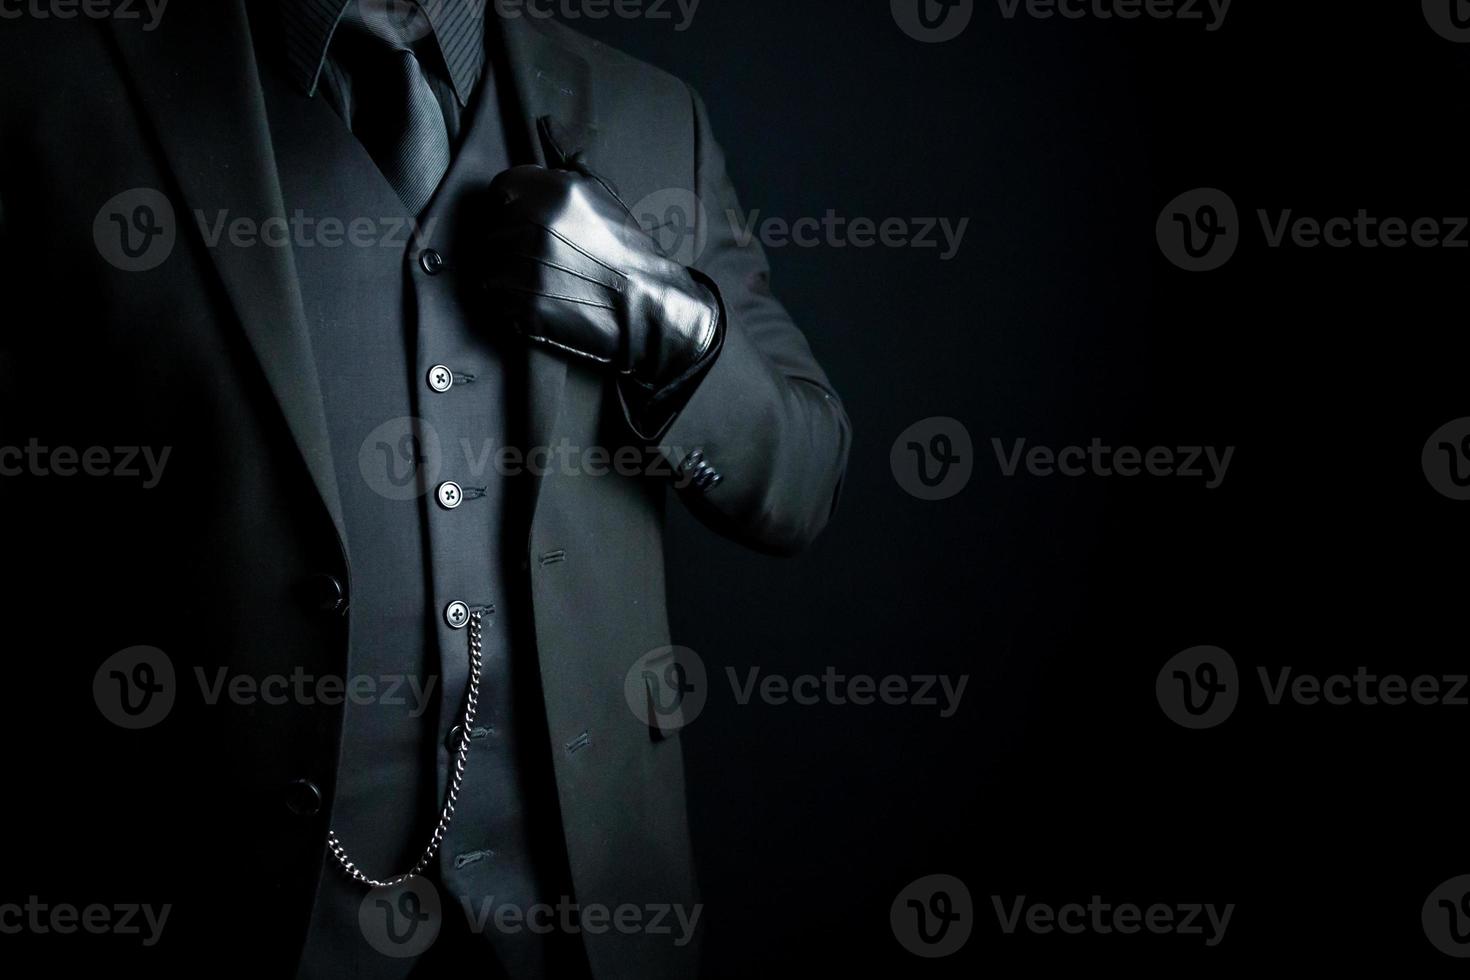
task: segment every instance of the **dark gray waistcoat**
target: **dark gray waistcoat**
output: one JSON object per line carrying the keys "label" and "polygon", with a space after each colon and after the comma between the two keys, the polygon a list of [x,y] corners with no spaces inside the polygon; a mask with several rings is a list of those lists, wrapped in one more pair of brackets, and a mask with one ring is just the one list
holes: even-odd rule
{"label": "dark gray waistcoat", "polygon": [[[532,649],[512,649],[513,628],[524,613],[513,518],[516,481],[502,465],[518,402],[504,367],[515,344],[474,300],[471,239],[486,186],[511,161],[491,73],[487,70],[451,169],[424,215],[414,222],[362,147],[323,99],[306,99],[272,69],[262,66],[286,214],[293,219],[291,241],[324,402],[348,537],[350,638],[340,760],[330,820],[355,863],[372,877],[386,878],[409,870],[431,837],[452,772],[470,667],[466,609],[483,614],[483,673],[464,780],[452,824],[429,875],[442,901],[441,937],[429,956],[480,952],[487,968],[495,958],[515,978],[545,975],[553,944],[529,929],[496,928],[496,909],[555,905],[564,891],[564,857],[550,776]],[[368,891],[329,865],[323,870],[302,967],[303,975],[405,977],[416,959],[384,956],[365,933],[392,934],[413,949],[412,922],[392,922],[392,909],[359,914]],[[483,918],[484,929],[467,932],[465,922]]]}

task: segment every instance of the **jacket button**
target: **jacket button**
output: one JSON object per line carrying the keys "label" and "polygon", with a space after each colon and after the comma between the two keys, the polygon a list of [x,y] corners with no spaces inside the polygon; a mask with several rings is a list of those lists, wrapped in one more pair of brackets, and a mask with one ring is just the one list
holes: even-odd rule
{"label": "jacket button", "polygon": [[293,814],[304,817],[313,816],[320,812],[323,800],[320,790],[312,781],[301,778],[289,782],[286,791],[286,806]]}
{"label": "jacket button", "polygon": [[453,373],[449,368],[443,365],[434,365],[428,372],[428,383],[432,390],[441,393],[447,391],[452,387],[454,382]]}
{"label": "jacket button", "polygon": [[430,248],[421,252],[419,258],[420,265],[424,272],[430,275],[437,275],[443,268],[445,264],[444,258],[437,250]]}
{"label": "jacket button", "polygon": [[461,505],[463,496],[461,487],[453,481],[447,481],[440,484],[436,492],[438,503],[445,509],[454,509]]}
{"label": "jacket button", "polygon": [[311,576],[307,582],[307,596],[312,607],[321,611],[340,613],[346,610],[348,603],[347,591],[343,583],[336,576],[326,573],[319,573]]}

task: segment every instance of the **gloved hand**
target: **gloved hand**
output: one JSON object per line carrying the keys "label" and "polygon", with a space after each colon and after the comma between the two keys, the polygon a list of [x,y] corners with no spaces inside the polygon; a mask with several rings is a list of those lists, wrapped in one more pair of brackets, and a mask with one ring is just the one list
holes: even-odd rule
{"label": "gloved hand", "polygon": [[594,173],[522,165],[503,172],[492,182],[483,281],[495,310],[530,339],[606,365],[631,378],[652,395],[688,376],[717,342],[722,309],[711,282],[664,256],[615,193]]}

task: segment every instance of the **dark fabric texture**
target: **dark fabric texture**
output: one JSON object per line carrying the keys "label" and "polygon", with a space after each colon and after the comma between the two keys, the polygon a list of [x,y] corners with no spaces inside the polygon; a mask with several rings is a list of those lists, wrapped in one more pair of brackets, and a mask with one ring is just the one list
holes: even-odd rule
{"label": "dark fabric texture", "polygon": [[[403,246],[364,248],[293,244],[292,252],[322,396],[345,525],[344,544],[352,572],[348,608],[347,678],[405,678],[404,689],[424,691],[440,673],[425,610],[430,607],[421,524],[415,504],[413,454],[410,432],[375,435],[387,420],[412,417],[412,391],[405,351]],[[438,713],[410,697],[392,705],[369,699],[345,702],[332,823],[359,864],[378,877],[407,869],[427,834],[436,786],[429,760]],[[403,218],[403,205],[348,135],[330,124],[330,110],[293,92],[285,99],[266,64],[263,73],[275,157],[286,210],[317,216],[377,215]],[[377,955],[363,940],[351,901],[353,889],[323,874],[301,976],[330,976],[333,970],[371,977],[404,976],[413,964]],[[358,453],[370,454],[368,476],[363,474]],[[330,183],[314,179],[323,169],[335,175]]]}

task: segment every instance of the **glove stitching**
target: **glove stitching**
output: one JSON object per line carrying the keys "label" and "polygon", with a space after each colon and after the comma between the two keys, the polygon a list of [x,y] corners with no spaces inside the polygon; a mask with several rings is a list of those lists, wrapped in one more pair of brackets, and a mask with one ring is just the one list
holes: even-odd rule
{"label": "glove stitching", "polygon": [[515,285],[499,280],[494,280],[487,284],[488,288],[520,293],[543,298],[564,301],[576,304],[616,312],[616,307],[606,304],[571,296],[553,293]]}

